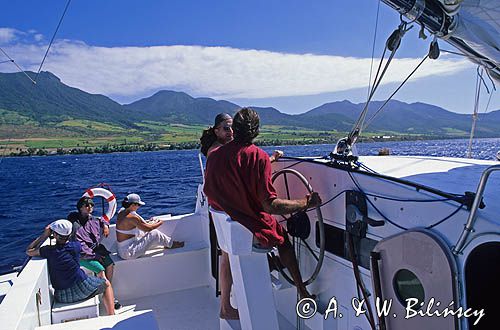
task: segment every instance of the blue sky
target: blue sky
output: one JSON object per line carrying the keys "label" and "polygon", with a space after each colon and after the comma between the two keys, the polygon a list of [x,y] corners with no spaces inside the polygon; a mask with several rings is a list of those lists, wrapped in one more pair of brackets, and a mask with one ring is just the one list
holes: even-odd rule
{"label": "blue sky", "polygon": [[[260,1],[187,1],[73,0],[65,17],[43,69],[53,72],[65,83],[92,93],[104,94],[121,103],[129,103],[163,89],[183,91],[195,97],[203,96],[229,100],[242,105],[273,106],[285,113],[302,113],[324,103],[347,99],[358,104],[366,100],[372,45],[378,1],[373,0],[343,1],[338,0],[322,1]],[[0,46],[24,68],[36,71],[65,6],[67,0],[35,1],[4,1],[0,15]],[[461,57],[442,55],[439,60],[426,63],[419,73],[394,98],[407,102],[422,102],[434,104],[454,112],[471,113],[473,109],[476,67]],[[418,31],[415,27],[404,40],[384,83],[374,98],[382,100],[389,95],[424,56],[431,38],[424,41],[416,38]],[[374,63],[378,63],[386,38],[399,23],[399,15],[381,3]],[[500,109],[500,98],[494,93],[488,111]],[[11,63],[2,63],[0,67],[1,72],[17,71]],[[480,110],[484,112],[488,96],[485,92],[481,99]],[[453,49],[444,42],[440,42],[442,48]]]}

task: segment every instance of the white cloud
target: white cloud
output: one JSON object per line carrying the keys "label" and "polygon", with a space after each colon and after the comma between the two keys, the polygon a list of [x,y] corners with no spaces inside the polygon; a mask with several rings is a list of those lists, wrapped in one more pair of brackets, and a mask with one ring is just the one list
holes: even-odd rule
{"label": "white cloud", "polygon": [[0,44],[6,44],[11,42],[16,39],[18,34],[22,34],[22,32],[12,28],[0,28]]}
{"label": "white cloud", "polygon": [[[117,47],[111,48],[90,46],[80,42],[61,40],[53,45],[42,70],[54,72],[65,83],[92,93],[121,96],[145,96],[152,91],[164,89],[182,90],[193,94],[219,98],[262,98],[286,96],[311,95],[349,90],[366,87],[371,59],[307,54],[290,54],[256,50],[247,50],[224,47],[180,46],[132,47]],[[436,75],[452,75],[469,67],[466,60],[453,60],[444,58],[437,61],[427,61],[411,80]],[[42,46],[18,44],[9,48],[9,54],[19,63],[32,70],[37,70],[46,48]],[[418,63],[420,59],[394,59],[386,75],[383,83],[390,83],[402,81]]]}
{"label": "white cloud", "polygon": [[35,41],[40,41],[44,39],[44,36],[41,34],[36,33],[35,35],[34,33],[33,39],[34,37]]}

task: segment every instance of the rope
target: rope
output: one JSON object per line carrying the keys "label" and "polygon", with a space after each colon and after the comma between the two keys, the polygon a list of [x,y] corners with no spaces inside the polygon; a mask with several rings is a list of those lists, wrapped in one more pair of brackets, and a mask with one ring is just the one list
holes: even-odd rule
{"label": "rope", "polygon": [[371,83],[373,64],[374,60],[374,56],[376,40],[377,33],[378,29],[379,13],[380,7],[380,2],[382,1],[378,1],[376,19],[375,24],[373,41],[372,46],[372,50],[370,67],[369,82],[368,86],[368,90],[367,101],[369,98],[371,87]]}
{"label": "rope", "polygon": [[[396,223],[385,216],[373,203],[368,197],[365,198],[368,202],[377,212],[382,218],[394,226],[400,229],[404,230],[408,230],[410,228],[406,228]],[[432,224],[424,228],[429,229],[430,229],[440,224],[449,219],[456,214],[459,210],[463,208],[464,204],[462,203],[461,203],[458,208],[453,211],[443,219],[439,220]],[[351,179],[354,184],[363,195],[365,196],[369,196],[369,194],[365,193],[361,188],[360,186],[354,178],[351,172],[348,172],[349,175]],[[412,200],[407,200],[410,201]]]}
{"label": "rope", "polygon": [[356,135],[360,136],[361,132],[361,127],[363,126],[364,122],[368,109],[369,104],[375,92],[378,87],[385,72],[394,55],[394,52],[392,52],[380,77],[379,78],[380,69],[381,69],[384,57],[387,50],[387,45],[384,49],[374,80],[374,84],[363,109],[354,126],[352,131],[349,135],[352,143],[352,138]]}
{"label": "rope", "polygon": [[476,89],[474,107],[474,111],[472,117],[472,124],[467,152],[467,158],[471,159],[472,155],[472,145],[478,114],[479,100],[480,96],[481,84],[481,80],[484,84],[484,80],[482,80],[482,69],[480,73],[478,65],[477,72],[476,85]]}
{"label": "rope", "polygon": [[4,60],[6,61],[1,61],[0,64],[6,63],[9,62],[14,62],[14,60]]}
{"label": "rope", "polygon": [[36,84],[36,81],[34,81],[19,65],[3,50],[0,46],[0,50],[8,59],[9,57],[10,62],[12,62],[20,71],[24,73],[33,84]]}
{"label": "rope", "polygon": [[357,161],[356,165],[370,173],[377,174],[378,174],[377,172],[363,164],[364,163],[358,162]]}
{"label": "rope", "polygon": [[23,241],[27,239],[31,236],[33,235],[27,235],[25,236],[13,241],[11,241],[8,243],[1,246],[0,245],[0,250],[1,250],[7,247],[14,245],[16,243]]}
{"label": "rope", "polygon": [[419,68],[425,61],[429,56],[430,55],[426,55],[416,67],[407,77],[398,87],[389,97],[384,103],[372,116],[368,121],[366,125],[363,127],[363,131],[364,130],[372,123],[375,118],[380,112],[387,104],[392,98],[403,86],[409,79]]}
{"label": "rope", "polygon": [[35,80],[36,81],[44,63],[52,44],[55,39],[55,37],[62,22],[71,1],[72,0],[68,0],[63,13],[61,17],[54,33],[50,42],[43,58],[40,64],[38,71],[36,75]]}

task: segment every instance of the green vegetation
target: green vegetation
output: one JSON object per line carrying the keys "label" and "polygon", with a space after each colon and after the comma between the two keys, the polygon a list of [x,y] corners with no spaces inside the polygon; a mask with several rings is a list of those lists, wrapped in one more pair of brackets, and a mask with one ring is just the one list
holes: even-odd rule
{"label": "green vegetation", "polygon": [[[202,132],[208,126],[198,125],[170,124],[148,121],[135,124],[139,129],[125,129],[118,126],[102,123],[83,120],[68,120],[52,126],[10,125],[16,129],[10,130],[11,137],[0,139],[0,156],[7,156],[48,155],[61,154],[101,153],[185,149],[192,149],[199,148],[199,138]],[[256,141],[257,145],[281,145],[314,144],[322,143],[333,144],[340,138],[345,136],[346,132],[330,131],[319,131],[293,126],[266,125],[262,127],[260,135]],[[392,132],[387,132],[383,135],[372,133],[365,133],[362,141],[416,140],[426,138],[421,135],[403,135]],[[44,133],[39,137],[35,133],[38,129]]]}
{"label": "green vegetation", "polygon": [[98,122],[87,120],[67,120],[59,123],[55,124],[56,127],[73,128],[71,129],[77,128],[81,128],[91,130],[95,132],[123,132],[127,131],[124,128],[114,125]]}

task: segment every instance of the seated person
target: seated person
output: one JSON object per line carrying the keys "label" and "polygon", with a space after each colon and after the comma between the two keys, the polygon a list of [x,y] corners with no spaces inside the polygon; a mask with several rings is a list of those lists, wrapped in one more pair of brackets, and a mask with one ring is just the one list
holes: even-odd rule
{"label": "seated person", "polygon": [[[185,242],[175,241],[170,237],[156,229],[164,223],[160,220],[144,220],[137,212],[140,206],[145,205],[138,194],[129,194],[122,202],[123,207],[118,213],[116,225],[116,231],[118,254],[122,259],[134,259],[144,255],[149,248],[157,246],[162,246],[169,249],[183,247]],[[142,237],[140,231],[146,232]]]}
{"label": "seated person", "polygon": [[[70,303],[85,300],[99,294],[104,293],[103,300],[108,315],[114,315],[115,311],[113,302],[114,298],[110,283],[104,278],[92,276],[87,276],[80,267],[79,262],[81,247],[79,242],[69,240],[72,230],[72,224],[67,220],[57,220],[46,226],[44,232],[27,247],[26,254],[32,257],[39,256],[47,259],[49,273],[51,282],[55,291],[54,296],[57,301],[63,303]],[[40,247],[46,239],[50,237],[53,233],[57,244]]]}
{"label": "seated person", "polygon": [[[101,231],[106,238],[109,234],[109,225],[105,220],[100,217],[96,217],[92,215],[94,208],[94,201],[89,197],[81,197],[77,203],[78,212],[72,212],[68,215],[68,219],[73,225],[72,234],[77,241],[81,243],[81,252],[80,265],[88,269],[100,277],[107,279],[111,284],[114,270],[114,264],[109,254],[110,252],[100,243],[101,239]],[[115,309],[119,309],[121,306],[119,302],[115,300]]]}

